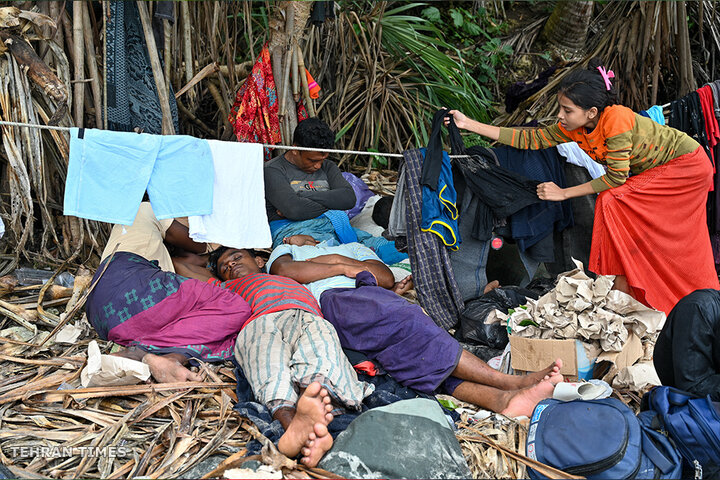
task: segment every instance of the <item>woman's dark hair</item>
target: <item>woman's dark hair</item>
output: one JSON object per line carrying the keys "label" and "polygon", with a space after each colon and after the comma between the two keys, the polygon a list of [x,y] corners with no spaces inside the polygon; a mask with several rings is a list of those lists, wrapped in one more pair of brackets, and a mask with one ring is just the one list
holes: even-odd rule
{"label": "woman's dark hair", "polygon": [[335,142],[335,134],[325,122],[316,117],[310,117],[298,123],[294,131],[293,138],[294,145],[302,147],[313,148],[329,149],[333,147]]}
{"label": "woman's dark hair", "polygon": [[[218,264],[219,258],[231,247],[221,246],[209,253],[208,263],[207,266],[211,271],[215,277],[220,278],[220,274],[218,268]],[[244,249],[252,258],[256,257],[256,252],[252,249]]]}
{"label": "woman's dark hair", "polygon": [[597,67],[602,67],[609,71],[608,65],[603,65],[602,59],[595,57],[590,60],[586,70],[576,70],[566,76],[561,82],[558,93],[564,95],[576,105],[585,110],[596,107],[599,113],[603,111],[606,107],[617,104],[617,91],[614,84],[616,78],[611,79],[611,87],[608,91],[604,78]]}

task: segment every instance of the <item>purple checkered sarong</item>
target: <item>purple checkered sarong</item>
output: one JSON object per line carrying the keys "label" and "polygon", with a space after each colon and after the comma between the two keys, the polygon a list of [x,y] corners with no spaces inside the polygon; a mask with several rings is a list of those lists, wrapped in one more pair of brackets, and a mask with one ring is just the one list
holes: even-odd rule
{"label": "purple checkered sarong", "polygon": [[460,313],[465,307],[454,276],[448,252],[437,235],[419,230],[422,220],[422,195],[420,183],[423,155],[419,149],[403,151],[406,167],[406,213],[408,248],[413,277],[420,304],[437,325],[448,330],[458,323]]}

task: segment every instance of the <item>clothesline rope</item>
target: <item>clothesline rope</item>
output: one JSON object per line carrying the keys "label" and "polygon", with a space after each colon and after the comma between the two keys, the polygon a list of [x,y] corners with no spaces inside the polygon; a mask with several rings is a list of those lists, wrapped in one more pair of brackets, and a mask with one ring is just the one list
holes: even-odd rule
{"label": "clothesline rope", "polygon": [[[403,154],[348,150],[334,149],[325,149],[309,147],[290,146],[284,145],[260,144],[264,147],[276,149],[295,150],[333,153],[340,154],[345,154],[379,156],[397,158],[402,158]],[[65,131],[69,131],[71,127],[53,126],[34,124],[5,121],[0,121],[0,125],[23,127],[41,129]]]}

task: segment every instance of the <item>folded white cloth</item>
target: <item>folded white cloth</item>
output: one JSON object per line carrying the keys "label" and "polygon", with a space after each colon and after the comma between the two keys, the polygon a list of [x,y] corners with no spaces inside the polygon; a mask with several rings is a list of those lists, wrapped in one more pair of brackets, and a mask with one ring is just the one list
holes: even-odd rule
{"label": "folded white cloth", "polygon": [[571,142],[557,145],[558,152],[563,156],[566,157],[567,162],[586,168],[593,179],[601,176],[606,173],[604,168],[598,163],[594,161],[586,152],[582,150],[576,142]]}
{"label": "folded white cloth", "polygon": [[188,217],[190,237],[198,242],[218,243],[225,246],[237,248],[270,248],[272,241],[266,211],[265,203],[263,169],[263,147],[259,144],[208,140],[212,155],[215,173],[213,196],[213,212],[208,215]]}

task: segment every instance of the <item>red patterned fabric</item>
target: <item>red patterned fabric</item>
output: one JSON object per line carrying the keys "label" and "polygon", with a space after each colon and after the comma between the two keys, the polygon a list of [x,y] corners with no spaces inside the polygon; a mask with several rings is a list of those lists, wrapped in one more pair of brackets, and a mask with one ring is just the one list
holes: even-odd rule
{"label": "red patterned fabric", "polygon": [[[257,58],[250,75],[238,91],[229,117],[238,141],[243,142],[270,144],[277,144],[281,142],[281,137],[278,113],[278,103],[277,92],[272,72],[269,51],[266,44]],[[265,161],[271,158],[270,148],[264,148]]]}

